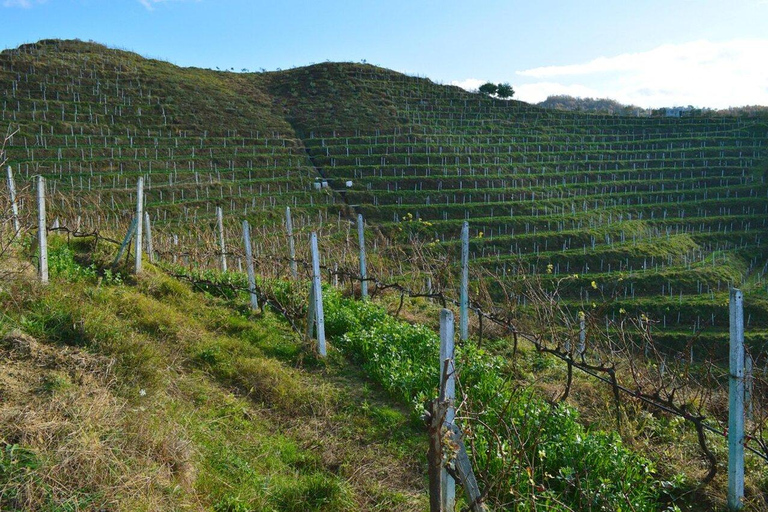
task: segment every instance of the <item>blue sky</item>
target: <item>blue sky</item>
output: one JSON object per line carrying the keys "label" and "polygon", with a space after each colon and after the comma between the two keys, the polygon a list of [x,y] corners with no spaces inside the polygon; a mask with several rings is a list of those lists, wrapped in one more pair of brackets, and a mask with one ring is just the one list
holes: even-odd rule
{"label": "blue sky", "polygon": [[686,105],[721,107],[768,103],[768,0],[545,0],[509,1],[295,0],[274,1],[242,0],[0,0],[2,19],[0,46],[8,48],[45,38],[75,38],[93,40],[185,66],[231,69],[272,70],[325,61],[365,61],[389,68],[471,88],[485,81],[510,82],[522,100],[539,102],[549,94],[567,93],[579,96],[608,97],[646,107]]}

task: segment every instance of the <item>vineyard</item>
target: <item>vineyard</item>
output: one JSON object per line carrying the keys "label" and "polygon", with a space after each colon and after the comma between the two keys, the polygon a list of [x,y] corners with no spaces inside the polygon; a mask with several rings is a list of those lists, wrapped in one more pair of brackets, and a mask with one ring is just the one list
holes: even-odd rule
{"label": "vineyard", "polygon": [[[90,314],[140,333],[176,333],[180,353],[219,384],[279,410],[269,421],[284,426],[293,408],[318,425],[353,416],[318,379],[350,380],[340,368],[349,359],[383,391],[370,400],[395,401],[395,409],[378,408],[359,429],[395,429],[410,451],[420,439],[414,424],[441,380],[434,329],[440,307],[469,306],[469,336],[456,355],[464,401],[458,410],[471,431],[466,437],[486,502],[504,510],[561,510],[713,510],[723,505],[725,451],[730,288],[744,292],[745,341],[755,375],[748,430],[748,503],[755,511],[766,507],[766,412],[761,404],[768,350],[768,252],[768,118],[759,116],[623,117],[548,110],[515,101],[498,100],[365,64],[329,63],[270,73],[235,73],[185,68],[80,41],[43,41],[0,53],[2,120],[8,128],[4,154],[15,201],[3,196],[2,277],[30,272],[11,268],[18,261],[38,264],[33,225],[37,178],[42,177],[52,241],[52,279],[65,280],[90,297],[68,321],[46,322],[47,301],[72,300],[59,291],[32,301],[4,299],[6,327],[21,325],[36,338],[72,345],[57,328],[79,339],[73,345],[90,348],[103,333],[118,360],[137,347],[123,346],[86,319]],[[282,461],[272,501],[252,482],[243,495],[219,493],[207,478],[198,486],[217,510],[420,510],[425,506],[413,460],[384,440],[385,457],[409,469],[398,473],[398,491],[375,487],[382,476],[344,473],[355,457],[346,451],[329,474],[317,460],[298,470],[307,496],[316,485],[323,499],[292,496]],[[274,340],[248,348],[249,328],[216,325],[226,307],[242,312],[247,294],[269,329],[303,333],[307,315],[325,315],[332,363],[323,363],[323,353],[302,356],[307,347]],[[126,248],[137,225],[135,245],[148,235],[151,282],[133,278]],[[168,320],[190,315],[194,301],[203,300],[205,312],[194,317],[207,338],[199,341]],[[462,228],[468,224],[468,298],[459,298]],[[677,436],[685,441],[688,462],[658,455]],[[323,443],[289,422],[299,444]],[[0,483],[20,477],[4,467],[12,455],[0,459]],[[316,232],[320,259],[312,262],[307,235]],[[304,393],[285,389],[311,379],[318,389]],[[358,232],[368,247],[367,266],[359,264]],[[146,368],[173,355],[157,353],[138,366]],[[361,442],[359,433],[339,435],[336,443]],[[320,310],[305,293],[311,275]],[[572,406],[593,411],[584,426]],[[602,466],[579,465],[610,451]],[[373,451],[358,447],[368,464],[375,465]],[[262,354],[288,366],[263,366]],[[148,317],[131,325],[126,310]],[[243,221],[252,241],[243,248]],[[575,352],[580,320],[583,348]],[[133,392],[142,385],[123,374]],[[238,363],[227,347],[249,359]],[[310,376],[293,373],[305,363]],[[255,382],[250,370],[268,374]],[[221,328],[229,338],[213,340]],[[85,500],[70,510],[89,509]],[[136,291],[117,291],[128,282]],[[17,502],[0,492],[4,504]]]}

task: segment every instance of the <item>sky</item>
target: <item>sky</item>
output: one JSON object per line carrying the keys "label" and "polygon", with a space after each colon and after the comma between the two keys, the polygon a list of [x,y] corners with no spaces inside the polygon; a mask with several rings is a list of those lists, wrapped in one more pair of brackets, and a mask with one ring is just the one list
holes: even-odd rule
{"label": "sky", "polygon": [[487,81],[511,83],[516,92],[514,98],[536,103],[553,94],[612,99],[641,107],[686,106],[717,108],[768,103],[768,0],[313,0],[0,0],[0,48],[9,48],[43,39],[57,38],[90,40],[185,66],[255,71],[283,69],[326,61],[362,61],[472,90]]}

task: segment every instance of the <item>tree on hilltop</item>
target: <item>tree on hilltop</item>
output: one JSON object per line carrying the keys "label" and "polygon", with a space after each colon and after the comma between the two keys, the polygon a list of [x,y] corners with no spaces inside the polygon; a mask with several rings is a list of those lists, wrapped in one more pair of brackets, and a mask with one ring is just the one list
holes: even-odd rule
{"label": "tree on hilltop", "polygon": [[506,98],[510,98],[514,95],[514,91],[512,87],[509,83],[505,83],[496,85],[496,95],[500,98],[504,99]]}
{"label": "tree on hilltop", "polygon": [[488,82],[479,87],[478,91],[486,95],[491,96],[495,96],[502,99],[510,98],[514,95],[514,91],[512,87],[509,83],[503,83],[495,84]]}
{"label": "tree on hilltop", "polygon": [[479,92],[480,92],[489,96],[490,96],[497,93],[498,87],[497,85],[490,82],[487,82],[479,87]]}

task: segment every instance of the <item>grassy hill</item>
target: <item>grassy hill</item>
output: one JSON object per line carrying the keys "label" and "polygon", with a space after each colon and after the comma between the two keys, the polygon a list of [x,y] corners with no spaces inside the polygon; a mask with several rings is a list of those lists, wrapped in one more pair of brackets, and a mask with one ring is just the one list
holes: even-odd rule
{"label": "grassy hill", "polygon": [[[271,73],[234,73],[181,67],[92,43],[56,40],[27,45],[0,53],[1,115],[10,132],[4,153],[20,189],[24,244],[11,246],[11,266],[35,258],[29,231],[34,224],[34,175],[47,177],[49,217],[69,230],[119,241],[133,219],[137,178],[143,177],[159,267],[135,282],[115,283],[104,253],[90,272],[86,260],[61,277],[71,291],[30,287],[2,291],[7,312],[1,324],[11,400],[2,436],[7,447],[5,481],[19,483],[4,499],[13,506],[49,510],[76,491],[70,509],[118,503],[131,509],[192,508],[223,510],[419,510],[425,503],[419,431],[402,408],[429,391],[409,372],[391,387],[374,363],[393,354],[355,355],[371,348],[364,339],[329,366],[316,361],[282,319],[248,313],[245,307],[182,285],[168,277],[172,263],[228,283],[242,275],[208,273],[219,261],[215,208],[222,207],[230,269],[242,271],[241,221],[252,224],[259,278],[281,281],[289,275],[284,223],[285,207],[291,207],[303,279],[307,274],[307,232],[320,231],[324,271],[356,265],[354,215],[362,212],[368,225],[371,274],[417,291],[432,287],[455,297],[461,224],[470,222],[471,300],[500,310],[528,329],[550,332],[530,285],[534,281],[572,316],[584,311],[594,325],[605,325],[608,336],[623,336],[624,320],[645,318],[663,357],[721,364],[728,332],[728,287],[736,284],[746,292],[747,339],[759,367],[763,366],[768,327],[766,217],[768,210],[768,118],[759,115],[637,118],[549,110],[521,102],[494,99],[365,64],[327,63]],[[494,335],[492,353],[510,360],[492,363],[512,381],[549,393],[551,384],[534,376],[538,370],[564,374],[530,355],[533,374],[521,375],[504,336]],[[108,405],[104,429],[79,402],[71,417],[94,427],[84,430],[61,418],[61,403],[77,402],[91,386]],[[584,506],[593,491],[573,488],[543,468],[536,478],[559,490],[547,498]],[[569,399],[591,412],[586,421],[602,428],[611,425],[599,413],[602,392]],[[61,423],[59,434],[49,438],[34,428],[13,430],[19,418],[36,414],[43,425]],[[39,476],[42,467],[94,483],[88,490]],[[435,309],[416,302],[402,312],[415,322],[433,322],[418,308]],[[660,450],[638,430],[631,443],[641,450]],[[510,483],[514,503],[523,503],[527,480]],[[98,462],[65,467],[69,438],[76,457]],[[111,452],[95,458],[84,452],[96,438]],[[702,499],[702,493],[687,479],[675,492]],[[370,469],[378,452],[395,477]],[[160,417],[171,418],[163,427],[143,431],[142,422]],[[660,488],[650,486],[651,504],[669,499]],[[750,487],[756,497],[765,484],[759,469]],[[677,479],[679,465],[663,468],[663,478]],[[473,317],[471,331],[483,341],[482,323]],[[212,425],[219,423],[239,434],[223,437]],[[121,471],[120,451],[127,449],[130,471]],[[361,420],[349,404],[369,403]],[[244,462],[232,455],[240,445],[250,454]],[[713,509],[722,497],[716,491],[705,502]],[[367,390],[371,378],[388,393]],[[146,481],[137,503],[126,501]],[[348,371],[344,355],[360,366]],[[49,368],[29,370],[54,357]]]}
{"label": "grassy hill", "polygon": [[[622,299],[622,309],[651,314],[647,300],[672,295],[680,299],[655,320],[671,345],[679,346],[686,333],[701,333],[713,344],[722,339],[725,327],[720,305],[729,283],[741,284],[751,296],[765,290],[763,238],[768,201],[766,139],[768,120],[758,117],[636,118],[553,111],[518,102],[492,99],[365,64],[327,63],[273,73],[232,73],[179,67],[94,44],[74,41],[44,41],[2,53],[3,121],[18,131],[6,151],[11,165],[23,179],[42,173],[79,205],[89,224],[126,230],[132,188],[138,175],[148,178],[147,206],[167,239],[180,234],[182,247],[196,244],[178,223],[212,226],[213,203],[222,205],[232,226],[241,218],[277,229],[282,221],[282,207],[292,206],[299,227],[360,212],[392,240],[408,218],[424,221],[416,233],[424,241],[438,240],[450,252],[463,220],[471,222],[473,266],[499,276],[524,272],[542,274],[552,264],[551,280],[575,273],[582,278],[563,291],[570,301],[589,303],[592,280]],[[691,315],[686,301],[709,294],[711,306]],[[751,318],[750,327],[763,334],[768,326],[768,315],[762,310]],[[326,180],[330,190],[314,189],[315,179]],[[89,211],[82,203],[99,205]]]}

